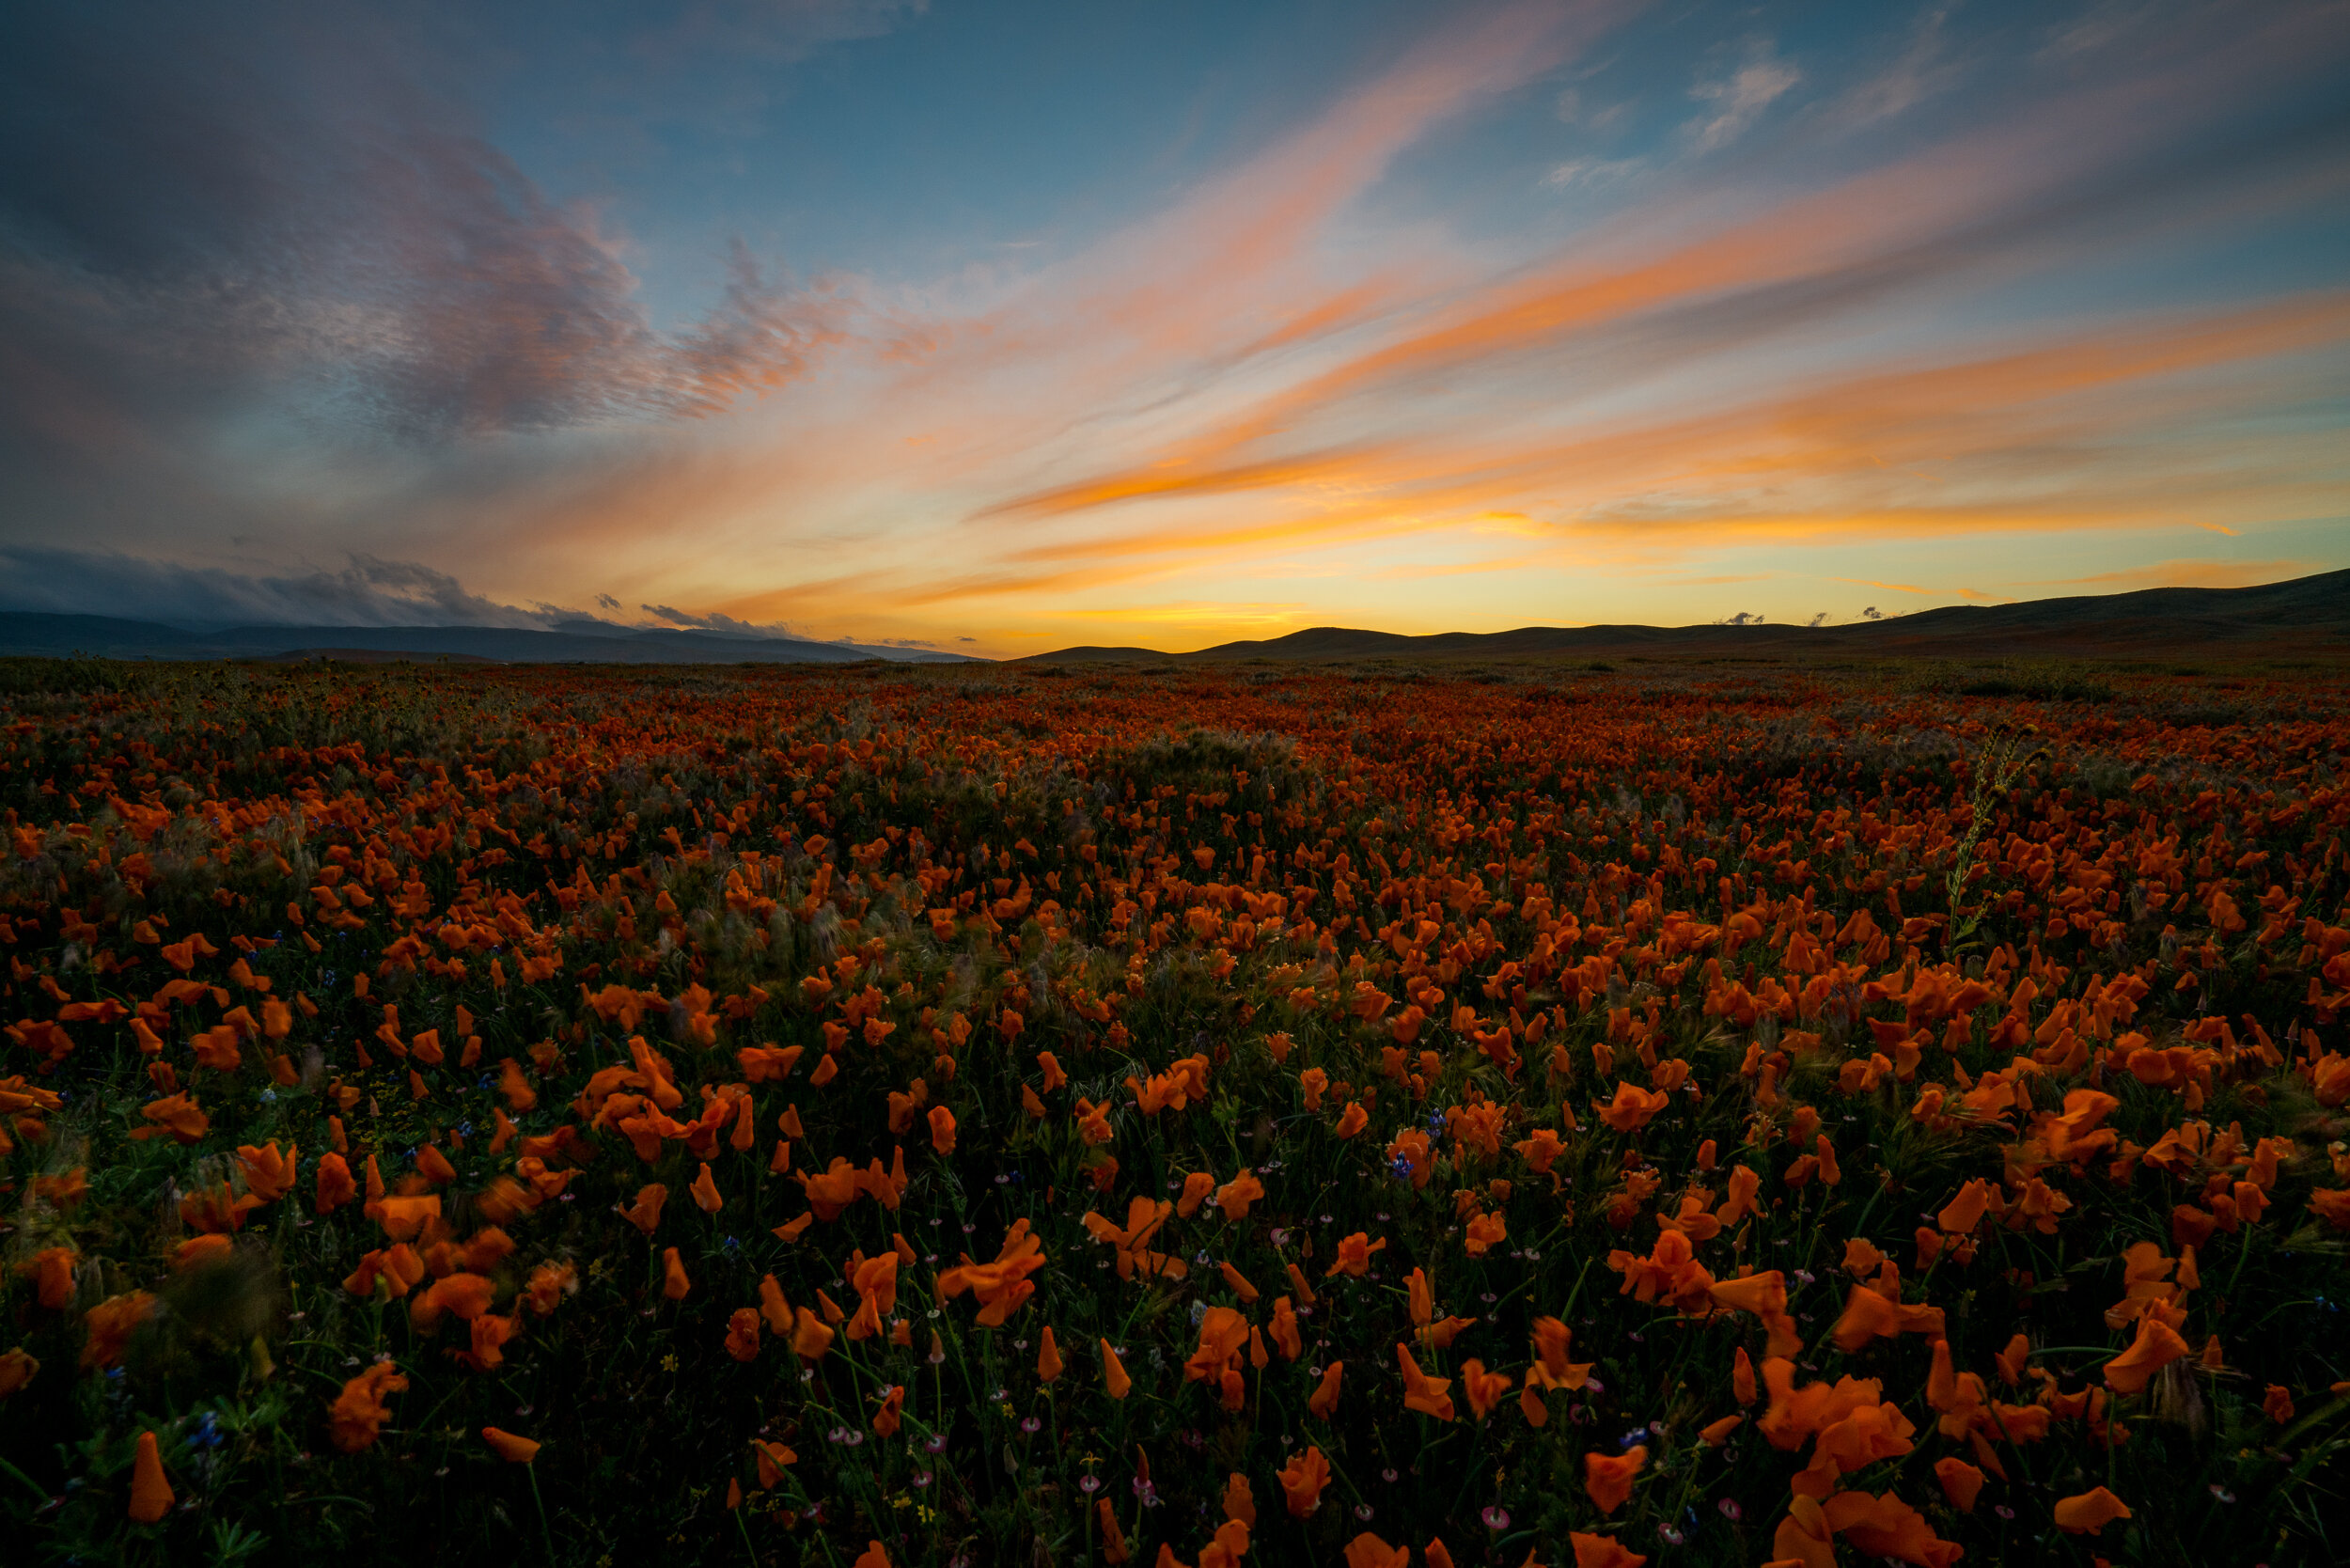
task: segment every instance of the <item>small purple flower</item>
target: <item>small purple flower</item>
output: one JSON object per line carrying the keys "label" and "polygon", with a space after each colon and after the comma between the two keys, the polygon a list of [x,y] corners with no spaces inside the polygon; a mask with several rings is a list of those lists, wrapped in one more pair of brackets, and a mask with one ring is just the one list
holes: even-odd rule
{"label": "small purple flower", "polygon": [[916,1472],[912,1479],[912,1484],[918,1489],[925,1489],[931,1484],[933,1479],[932,1472],[926,1469]]}
{"label": "small purple flower", "polygon": [[1370,1504],[1357,1504],[1355,1510],[1355,1515],[1359,1521],[1368,1522],[1373,1517],[1373,1510]]}
{"label": "small purple flower", "polygon": [[926,1451],[933,1454],[943,1451],[948,1443],[948,1437],[944,1432],[933,1434],[925,1439],[922,1446]]}
{"label": "small purple flower", "polygon": [[1725,1497],[1718,1500],[1716,1506],[1719,1513],[1728,1520],[1733,1523],[1739,1522],[1743,1516],[1743,1510],[1735,1498]]}
{"label": "small purple flower", "polygon": [[1093,1475],[1089,1474],[1080,1478],[1078,1484],[1080,1491],[1089,1496],[1100,1489],[1102,1482]]}
{"label": "small purple flower", "polygon": [[1498,1505],[1489,1505],[1481,1511],[1480,1516],[1487,1529],[1497,1531],[1506,1529],[1510,1523],[1510,1514]]}
{"label": "small purple flower", "polygon": [[1684,1544],[1684,1537],[1681,1530],[1671,1525],[1660,1525],[1657,1529],[1658,1536],[1666,1544],[1677,1546]]}
{"label": "small purple flower", "polygon": [[1041,1430],[1042,1423],[1040,1418],[1032,1415],[1023,1419],[1021,1425],[1023,1432],[1031,1435]]}

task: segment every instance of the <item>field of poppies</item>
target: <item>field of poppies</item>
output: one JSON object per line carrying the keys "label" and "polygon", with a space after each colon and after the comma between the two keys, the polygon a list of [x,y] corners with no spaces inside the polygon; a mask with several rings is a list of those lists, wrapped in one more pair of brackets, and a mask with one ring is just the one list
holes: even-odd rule
{"label": "field of poppies", "polygon": [[2349,1556],[2350,700],[2318,671],[1678,666],[488,669],[163,666],[1,663],[0,1491],[11,1561],[968,1564],[1229,1564],[2326,1563]]}

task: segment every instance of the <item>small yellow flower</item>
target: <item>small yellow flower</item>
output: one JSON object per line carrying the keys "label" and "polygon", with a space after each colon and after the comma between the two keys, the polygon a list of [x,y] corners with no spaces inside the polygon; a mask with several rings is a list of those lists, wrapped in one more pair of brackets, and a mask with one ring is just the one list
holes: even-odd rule
{"label": "small yellow flower", "polygon": [[663,1371],[672,1372],[678,1371],[679,1363],[677,1356],[672,1353],[664,1356],[661,1365]]}

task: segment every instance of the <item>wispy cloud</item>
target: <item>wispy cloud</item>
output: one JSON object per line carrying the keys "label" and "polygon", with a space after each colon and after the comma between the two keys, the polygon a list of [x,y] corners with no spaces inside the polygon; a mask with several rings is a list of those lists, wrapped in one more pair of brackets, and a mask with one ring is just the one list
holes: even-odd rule
{"label": "wispy cloud", "polygon": [[1741,138],[1772,104],[1801,83],[1801,72],[1790,62],[1778,58],[1767,39],[1750,43],[1744,61],[1727,74],[1700,81],[1690,90],[1690,98],[1712,107],[1685,127],[1695,151],[1701,154],[1716,150]]}

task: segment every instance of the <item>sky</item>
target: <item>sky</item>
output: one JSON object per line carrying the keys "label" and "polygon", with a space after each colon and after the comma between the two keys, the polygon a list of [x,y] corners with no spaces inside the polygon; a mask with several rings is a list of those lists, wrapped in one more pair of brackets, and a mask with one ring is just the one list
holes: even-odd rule
{"label": "sky", "polygon": [[1081,643],[1184,650],[1325,624],[1416,633],[1592,623],[1841,622],[1950,604],[2280,580],[2350,565],[2350,8],[2339,0],[1864,0],[1860,3],[1398,0],[688,0],[688,4],[27,0],[0,13],[0,608],[118,615],[205,628],[256,622],[752,627],[1005,657]]}

